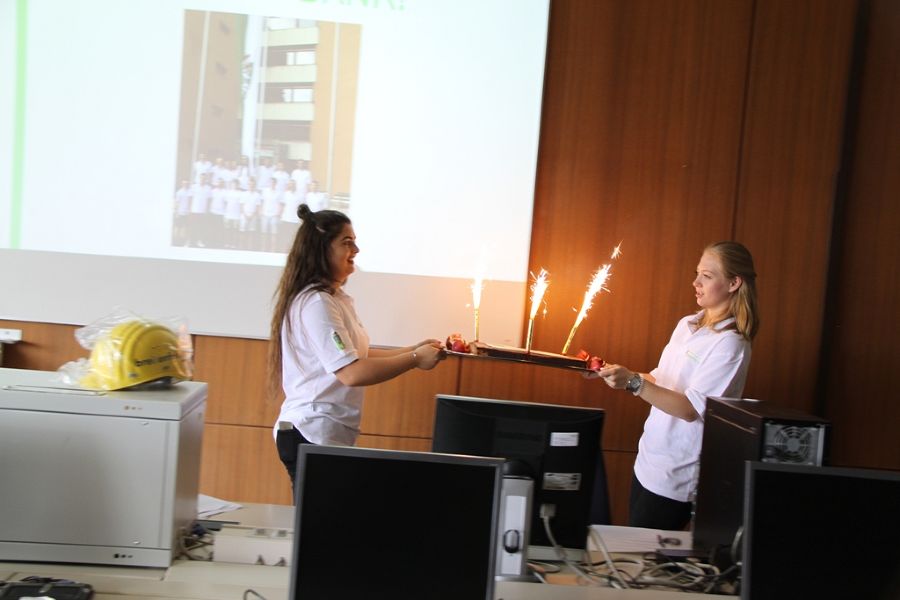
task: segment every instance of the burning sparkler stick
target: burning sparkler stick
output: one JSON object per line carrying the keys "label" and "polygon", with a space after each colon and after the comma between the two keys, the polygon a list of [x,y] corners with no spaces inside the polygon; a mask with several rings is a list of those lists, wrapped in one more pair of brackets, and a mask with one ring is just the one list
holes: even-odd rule
{"label": "burning sparkler stick", "polygon": [[[562,350],[562,354],[566,354],[569,348],[578,327],[586,316],[588,311],[592,306],[593,299],[596,294],[604,290],[609,291],[605,284],[610,274],[611,264],[606,264],[601,266],[592,278],[587,290],[584,295],[583,303]],[[621,254],[621,241],[613,250],[610,257],[613,260],[618,258]]]}
{"label": "burning sparkler stick", "polygon": [[548,280],[549,274],[546,270],[542,268],[534,283],[531,288],[532,293],[531,300],[531,307],[525,348],[526,352],[530,352],[533,339],[533,332],[534,320],[536,316],[538,308],[542,302],[544,294],[549,284]]}
{"label": "burning sparkler stick", "polygon": [[479,311],[482,291],[483,289],[483,277],[479,274],[474,280],[471,287],[474,311],[474,341],[479,341]]}
{"label": "burning sparkler stick", "polygon": [[605,283],[608,277],[611,266],[610,264],[604,264],[595,273],[584,295],[583,303],[573,326],[570,331],[567,339],[562,350],[562,355],[567,352],[577,329],[591,307],[594,296],[599,292],[605,289]]}

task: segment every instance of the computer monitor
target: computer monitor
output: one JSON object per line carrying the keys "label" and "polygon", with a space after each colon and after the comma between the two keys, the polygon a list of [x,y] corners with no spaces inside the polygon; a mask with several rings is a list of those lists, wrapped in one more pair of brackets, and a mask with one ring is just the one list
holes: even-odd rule
{"label": "computer monitor", "polygon": [[525,466],[534,482],[529,557],[556,558],[551,541],[546,534],[541,516],[541,505],[552,505],[554,515],[550,521],[551,532],[558,545],[567,549],[582,550],[586,548],[588,526],[592,523],[609,523],[606,477],[600,446],[604,414],[602,409],[446,395],[437,395],[432,450],[438,452],[500,457]]}
{"label": "computer monitor", "polygon": [[298,457],[294,546],[289,596],[291,600],[354,598],[402,600],[478,598],[493,599],[497,523],[502,482],[501,459],[343,447],[301,445]]}
{"label": "computer monitor", "polygon": [[900,472],[747,461],[745,476],[745,504],[743,537],[742,600],[772,600],[806,598],[843,598],[884,600],[900,598]]}

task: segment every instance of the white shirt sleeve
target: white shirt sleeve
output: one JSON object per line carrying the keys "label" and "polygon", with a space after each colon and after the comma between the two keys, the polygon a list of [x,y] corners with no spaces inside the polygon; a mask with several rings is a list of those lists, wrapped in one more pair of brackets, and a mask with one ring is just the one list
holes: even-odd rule
{"label": "white shirt sleeve", "polygon": [[359,356],[357,350],[354,346],[348,330],[344,323],[344,315],[338,303],[326,292],[314,292],[307,302],[303,303],[299,316],[304,331],[308,338],[309,345],[324,368],[328,372],[333,373],[357,360]]}

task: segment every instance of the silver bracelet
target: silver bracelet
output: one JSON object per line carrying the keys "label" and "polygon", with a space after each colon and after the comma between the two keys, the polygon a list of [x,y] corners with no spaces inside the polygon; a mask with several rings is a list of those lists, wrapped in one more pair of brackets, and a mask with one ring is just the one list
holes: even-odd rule
{"label": "silver bracelet", "polygon": [[417,355],[416,351],[412,351],[412,356],[414,360],[414,363],[413,368],[417,368]]}

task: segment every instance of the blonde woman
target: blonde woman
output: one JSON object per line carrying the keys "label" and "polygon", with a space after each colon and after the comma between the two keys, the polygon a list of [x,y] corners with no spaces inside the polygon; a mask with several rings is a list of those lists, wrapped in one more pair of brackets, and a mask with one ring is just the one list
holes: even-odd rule
{"label": "blonde woman", "polygon": [[756,275],[751,254],[738,242],[726,241],[712,244],[705,249],[698,263],[693,284],[697,303],[701,310],[680,320],[661,356],[658,366],[648,373],[639,373],[620,365],[610,364],[595,373],[611,387],[628,391],[652,405],[639,444],[631,490],[629,526],[671,530],[682,530],[689,522],[698,476],[706,397],[741,397],[751,359],[751,343],[758,330]]}

